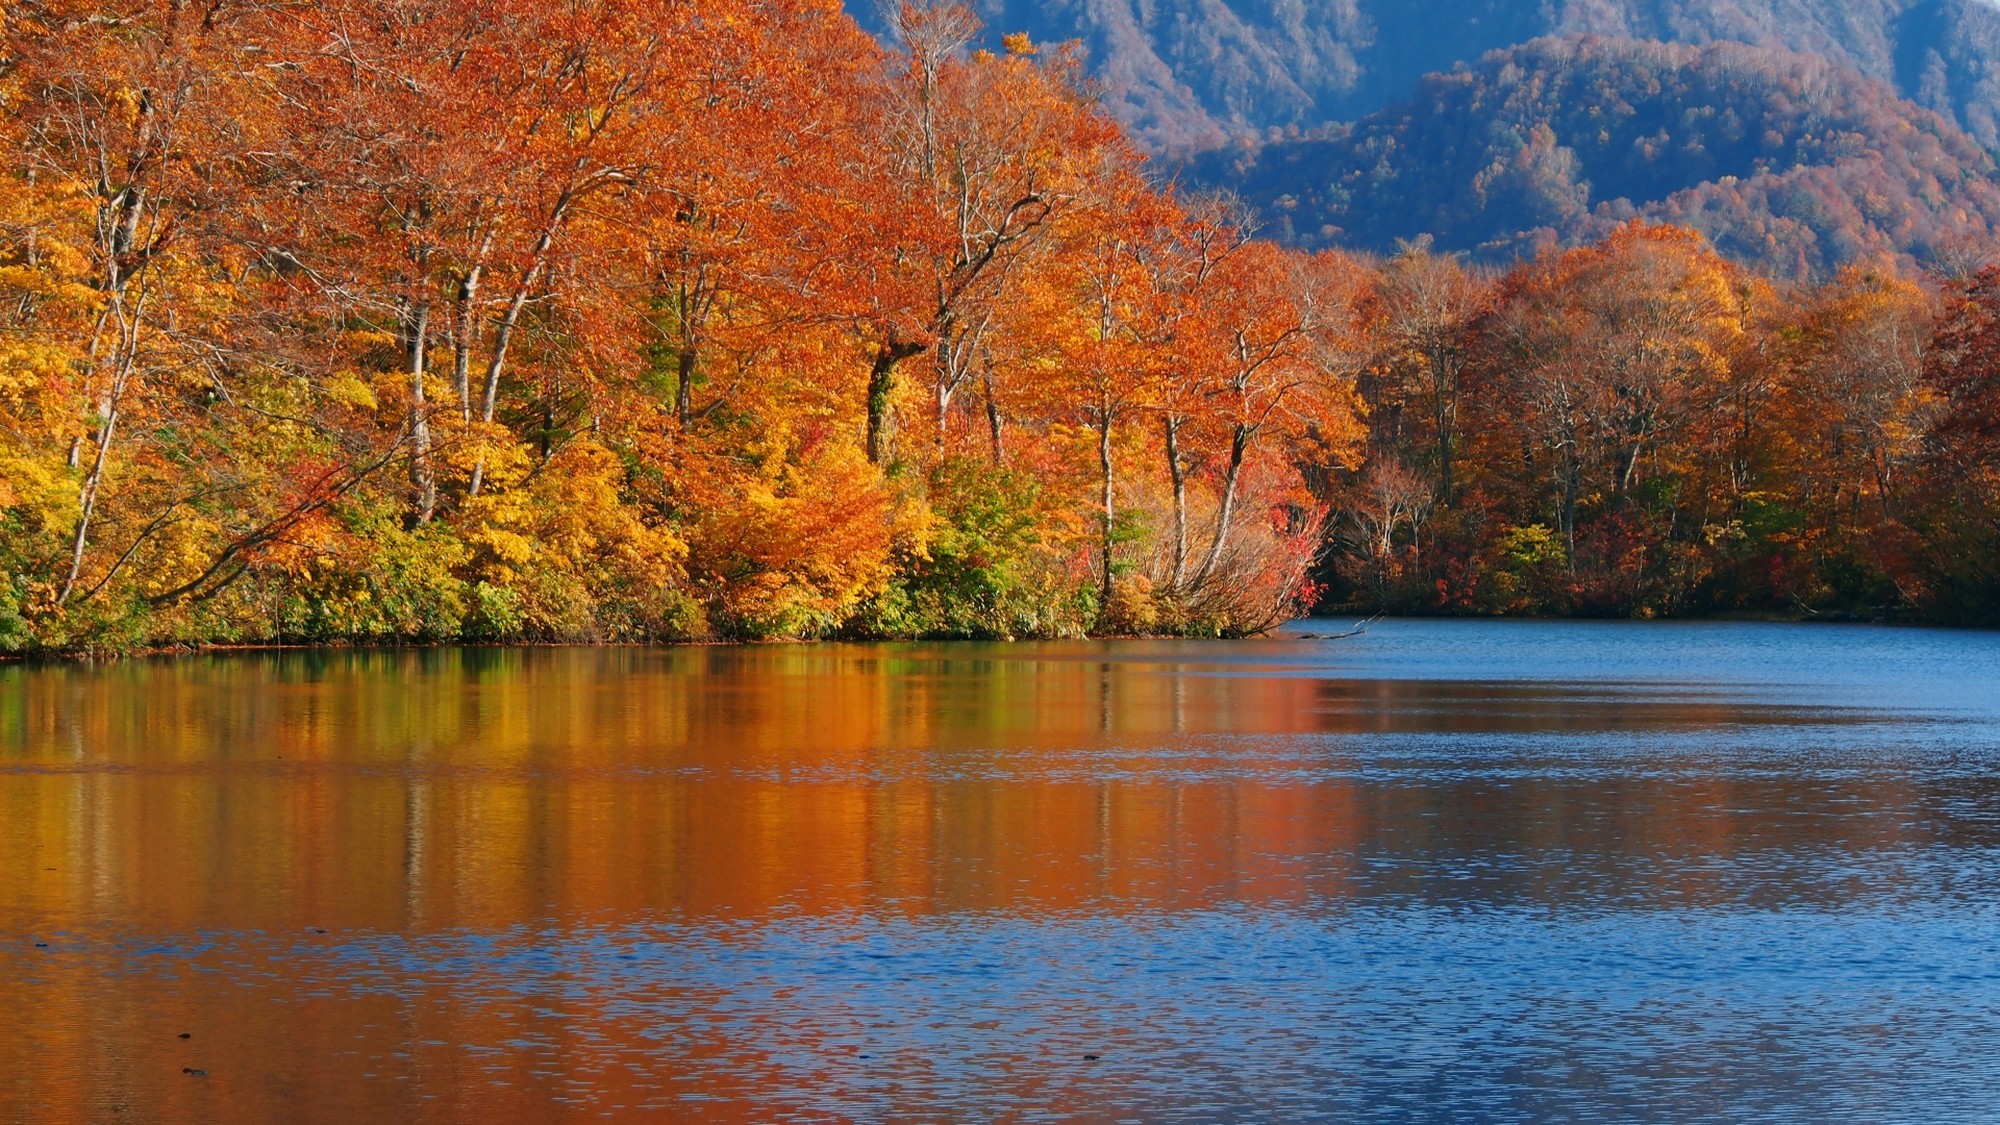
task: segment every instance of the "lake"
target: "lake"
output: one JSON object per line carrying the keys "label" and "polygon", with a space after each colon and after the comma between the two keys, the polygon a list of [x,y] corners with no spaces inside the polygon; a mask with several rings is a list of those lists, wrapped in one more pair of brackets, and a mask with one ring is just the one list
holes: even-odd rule
{"label": "lake", "polygon": [[614,1118],[713,1121],[1972,1122],[2000,1111],[2000,634],[1841,626],[1386,621],[1344,640],[628,649],[277,652],[0,668],[0,1121],[546,1121]]}

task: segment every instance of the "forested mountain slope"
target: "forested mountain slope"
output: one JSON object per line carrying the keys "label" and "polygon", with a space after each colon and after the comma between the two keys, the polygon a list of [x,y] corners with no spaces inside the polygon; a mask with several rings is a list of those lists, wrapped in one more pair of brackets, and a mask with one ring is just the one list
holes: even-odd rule
{"label": "forested mountain slope", "polygon": [[[1024,31],[1043,41],[1081,40],[1113,108],[1149,145],[1168,150],[1202,147],[1229,137],[1353,120],[1405,95],[1422,75],[1542,36],[1596,35],[1701,44],[1722,40],[1814,53],[1895,87],[1901,94],[1954,120],[1984,145],[2000,144],[2000,9],[1987,0],[1158,0],[974,0],[995,33]],[[851,11],[879,31],[875,0],[847,0]]]}
{"label": "forested mountain slope", "polygon": [[1544,244],[1589,242],[1635,216],[1673,222],[1703,231],[1723,253],[1779,276],[1825,276],[1844,263],[1890,255],[1928,264],[1949,263],[1991,238],[2000,216],[1993,158],[1964,132],[1878,83],[1816,57],[1723,42],[1699,47],[1594,38],[1547,39],[1486,56],[1477,66],[1427,78],[1409,99],[1325,136],[1212,153],[1197,165],[1200,177],[1240,189],[1281,239],[1389,250],[1400,240],[1432,235],[1439,245],[1502,260],[1526,256]]}

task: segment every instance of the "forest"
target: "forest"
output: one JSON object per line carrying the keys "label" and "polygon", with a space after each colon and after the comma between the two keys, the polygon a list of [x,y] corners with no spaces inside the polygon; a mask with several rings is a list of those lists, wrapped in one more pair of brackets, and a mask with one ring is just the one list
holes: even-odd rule
{"label": "forest", "polygon": [[[1451,0],[1315,0],[1308,4],[1261,0],[979,0],[977,8],[993,25],[1052,42],[1080,41],[1106,87],[1105,102],[1149,150],[1186,155],[1227,141],[1271,140],[1369,116],[1407,97],[1425,78],[1541,38],[1639,40],[1700,47],[1728,42],[1815,56],[1840,70],[1888,85],[1894,94],[1932,111],[1989,149],[2000,145],[2000,7],[1987,0]],[[848,0],[849,10],[866,26],[881,32],[875,0]]]}
{"label": "forest", "polygon": [[1426,612],[1645,615],[1727,612],[2000,620],[1999,272],[1916,275],[1905,258],[1854,262],[1815,282],[1775,279],[1725,258],[1698,232],[1633,219],[1588,245],[1489,269],[1414,240],[1379,257],[1267,241],[1241,202],[1173,185],[1101,110],[1073,52],[1012,35],[988,51],[967,7],[905,2],[884,48],[829,0],[123,0],[38,0],[7,9],[0,53],[0,651],[105,651],[201,644],[1258,634],[1316,605]]}
{"label": "forest", "polygon": [[1503,273],[1483,273],[1413,244],[1375,270],[1363,310],[1374,347],[1357,385],[1371,429],[1364,468],[1347,483],[1335,563],[1350,599],[1390,610],[1628,616],[1742,614],[1996,624],[2000,615],[2000,272],[1990,267],[1955,281],[1852,265],[1819,286],[1773,282],[1725,259],[1695,231],[1633,222],[1592,246],[1549,252]]}
{"label": "forest", "polygon": [[1475,65],[1427,77],[1411,97],[1355,123],[1297,139],[1219,148],[1194,162],[1200,177],[1238,190],[1269,219],[1268,235],[1304,245],[1331,244],[1388,252],[1400,241],[1430,235],[1438,245],[1504,264],[1551,246],[1596,241],[1633,218],[1697,228],[1730,258],[1767,273],[1803,280],[1827,281],[1843,266],[1897,257],[1906,272],[1923,266],[1952,268],[1980,257],[2000,229],[2000,194],[1993,155],[1951,122],[1898,96],[1893,88],[1818,57],[1721,41],[1703,46],[1587,37],[1541,39],[1489,55]]}

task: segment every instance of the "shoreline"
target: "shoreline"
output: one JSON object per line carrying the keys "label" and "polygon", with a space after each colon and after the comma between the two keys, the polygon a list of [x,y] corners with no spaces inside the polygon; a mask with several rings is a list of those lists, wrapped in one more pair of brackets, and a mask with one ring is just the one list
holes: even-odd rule
{"label": "shoreline", "polygon": [[[1230,644],[1272,640],[1336,641],[1358,638],[1372,625],[1405,621],[1482,621],[1498,623],[1594,624],[1648,626],[1717,624],[1760,625],[1848,626],[1971,632],[2000,632],[2000,626],[1952,623],[1906,617],[1816,614],[1740,613],[1650,617],[1447,614],[1359,615],[1344,613],[1297,618],[1265,633],[1236,636],[1193,636],[1182,634],[1096,634],[1072,637],[980,638],[953,637],[843,638],[700,638],[665,640],[480,641],[472,640],[400,641],[388,638],[300,642],[273,640],[137,646],[129,649],[50,649],[0,653],[0,666],[110,663],[186,657],[270,653],[306,653],[475,650],[648,649],[749,648],[912,645],[1015,645],[1077,642],[1191,641]],[[1286,633],[1316,623],[1337,631]]]}

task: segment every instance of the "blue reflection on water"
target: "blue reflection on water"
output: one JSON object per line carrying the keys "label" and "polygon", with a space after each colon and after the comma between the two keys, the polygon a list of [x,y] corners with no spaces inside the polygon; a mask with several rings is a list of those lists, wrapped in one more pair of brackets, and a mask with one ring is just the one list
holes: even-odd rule
{"label": "blue reflection on water", "polygon": [[[632,925],[408,938],[388,934],[262,951],[242,936],[204,953],[251,977],[262,953],[279,952],[291,988],[365,994],[476,980],[461,1002],[521,1013],[522,1036],[462,1048],[509,1051],[560,1069],[565,1050],[546,1033],[546,1016],[655,1081],[650,1107],[698,1116],[703,1098],[721,1106],[753,1085],[761,1119],[1272,1121],[1991,1121],[1999,1077],[2000,967],[2000,910],[1990,900],[1912,914],[1904,911],[1559,911],[1462,905],[1199,911],[1136,919],[1079,913],[1030,921],[1002,915],[899,919],[880,915]],[[159,949],[128,951],[135,963],[178,958]]]}

